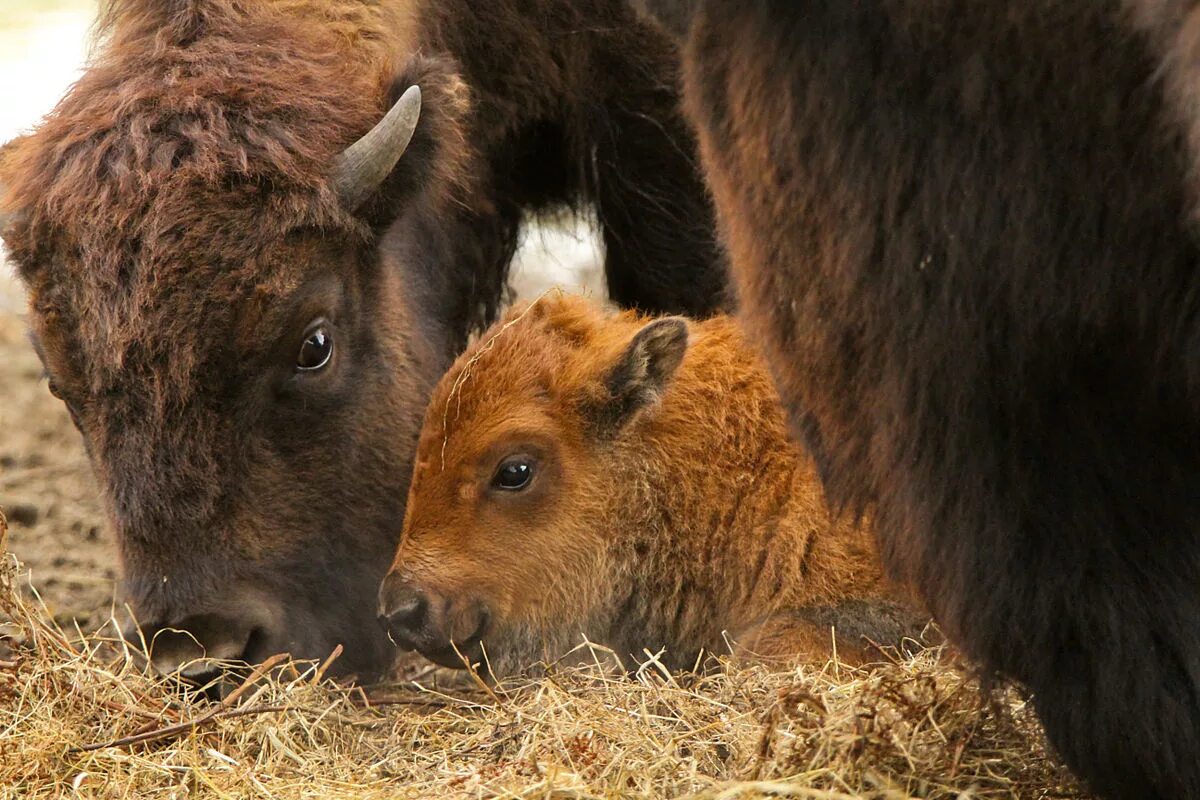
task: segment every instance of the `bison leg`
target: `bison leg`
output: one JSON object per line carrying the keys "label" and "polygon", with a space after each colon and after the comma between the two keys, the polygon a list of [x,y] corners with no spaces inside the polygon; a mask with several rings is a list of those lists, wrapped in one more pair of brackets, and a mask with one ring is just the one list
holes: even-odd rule
{"label": "bison leg", "polygon": [[613,113],[594,147],[591,167],[595,203],[605,249],[605,270],[610,299],[622,306],[638,308],[653,313],[683,314],[704,317],[727,307],[726,274],[714,233],[713,212],[693,154],[671,143],[691,139],[676,111],[674,96],[666,92]]}

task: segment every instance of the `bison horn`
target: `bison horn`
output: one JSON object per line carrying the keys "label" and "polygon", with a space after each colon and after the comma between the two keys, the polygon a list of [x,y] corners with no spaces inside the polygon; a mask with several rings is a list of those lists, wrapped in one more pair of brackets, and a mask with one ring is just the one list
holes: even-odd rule
{"label": "bison horn", "polygon": [[420,116],[421,94],[419,87],[414,85],[408,88],[380,122],[371,130],[338,156],[333,177],[333,186],[347,208],[356,209],[371,195],[391,172],[409,144]]}

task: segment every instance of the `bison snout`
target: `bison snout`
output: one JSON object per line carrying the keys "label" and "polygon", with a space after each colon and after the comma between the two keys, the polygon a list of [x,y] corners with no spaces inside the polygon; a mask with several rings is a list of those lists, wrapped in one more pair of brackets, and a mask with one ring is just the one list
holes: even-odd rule
{"label": "bison snout", "polygon": [[122,632],[123,638],[139,647],[144,646],[154,669],[162,675],[176,675],[190,683],[200,686],[212,684],[219,694],[224,686],[221,680],[225,668],[231,662],[248,662],[256,657],[249,651],[258,631],[253,623],[219,614],[201,614],[170,624],[142,624],[130,623]]}
{"label": "bison snout", "polygon": [[491,619],[486,605],[479,601],[445,596],[425,590],[391,573],[384,580],[380,589],[378,610],[380,621],[395,644],[404,650],[415,650],[439,665],[455,668],[464,668],[463,658],[476,663],[482,654],[482,641]]}

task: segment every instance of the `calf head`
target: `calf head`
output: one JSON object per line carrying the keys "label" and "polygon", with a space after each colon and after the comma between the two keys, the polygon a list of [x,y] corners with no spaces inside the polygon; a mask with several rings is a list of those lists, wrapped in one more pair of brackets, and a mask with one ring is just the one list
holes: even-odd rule
{"label": "calf head", "polygon": [[493,672],[504,673],[542,658],[560,654],[586,634],[601,641],[612,625],[614,590],[632,568],[614,547],[622,521],[613,499],[622,494],[620,485],[638,480],[638,465],[622,455],[621,439],[631,434],[679,366],[687,346],[687,325],[676,317],[647,323],[628,313],[611,320],[579,298],[549,296],[512,312],[461,356],[436,389],[422,430],[399,551],[379,593],[379,614],[394,642],[449,667],[485,658]]}
{"label": "calf head", "polygon": [[371,620],[376,589],[394,547],[421,409],[467,324],[455,320],[443,279],[449,183],[440,178],[455,160],[457,120],[465,112],[466,96],[447,64],[415,60],[403,72],[381,67],[386,58],[352,59],[334,31],[293,23],[270,8],[225,4],[226,17],[170,11],[188,4],[130,4],[96,61],[36,132],[7,146],[2,162],[4,237],[29,292],[32,334],[53,390],[68,406],[99,478],[123,558],[123,592],[159,667],[173,669],[199,655],[254,661],[279,650],[318,659],[343,643],[342,670],[367,671],[384,665],[391,651]]}

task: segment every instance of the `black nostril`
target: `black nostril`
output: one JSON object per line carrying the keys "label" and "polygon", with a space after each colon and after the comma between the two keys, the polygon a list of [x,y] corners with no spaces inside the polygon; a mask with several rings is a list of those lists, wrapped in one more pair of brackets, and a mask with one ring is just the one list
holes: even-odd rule
{"label": "black nostril", "polygon": [[475,633],[476,636],[482,637],[489,627],[491,619],[491,612],[487,605],[480,603],[478,610],[478,621]]}
{"label": "black nostril", "polygon": [[428,615],[428,601],[424,596],[416,595],[402,599],[400,603],[393,607],[388,616],[390,623],[398,627],[409,630],[416,630],[423,626],[424,622]]}
{"label": "black nostril", "polygon": [[[404,640],[413,640],[427,627],[430,607],[428,598],[422,593],[408,587],[400,586],[384,593],[380,605],[380,619],[390,634],[394,634]],[[400,641],[393,639],[399,646],[411,646],[407,641]]]}

